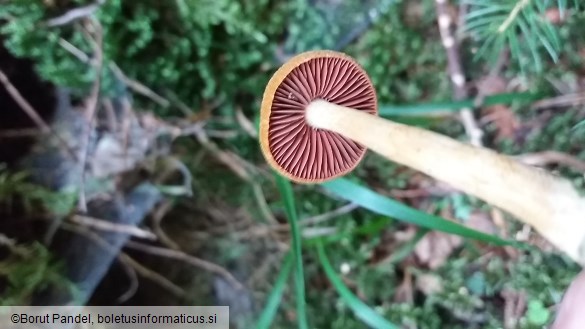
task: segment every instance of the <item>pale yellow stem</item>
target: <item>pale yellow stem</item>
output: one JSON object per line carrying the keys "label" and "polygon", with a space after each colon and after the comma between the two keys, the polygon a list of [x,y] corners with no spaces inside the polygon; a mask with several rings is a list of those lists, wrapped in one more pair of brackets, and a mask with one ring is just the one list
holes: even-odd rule
{"label": "pale yellow stem", "polygon": [[585,199],[581,197],[568,181],[539,169],[521,164],[511,158],[488,149],[469,145],[430,131],[389,121],[367,113],[318,100],[311,103],[307,109],[306,117],[309,125],[338,133],[363,145],[388,159],[420,171],[510,213],[518,219],[532,226],[556,246],[582,265],[585,265]]}

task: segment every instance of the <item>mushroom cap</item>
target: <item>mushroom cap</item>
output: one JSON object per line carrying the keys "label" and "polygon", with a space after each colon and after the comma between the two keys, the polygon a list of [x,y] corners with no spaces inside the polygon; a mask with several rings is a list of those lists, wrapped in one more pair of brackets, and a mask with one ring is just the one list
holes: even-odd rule
{"label": "mushroom cap", "polygon": [[309,126],[305,117],[305,109],[313,100],[322,99],[335,104],[377,115],[377,99],[375,89],[367,74],[354,59],[342,53],[326,50],[304,52],[292,58],[277,70],[268,83],[265,90],[261,107],[260,128],[260,142],[262,151],[269,164],[284,176],[298,183],[320,183],[347,174],[357,166],[365,154],[365,147],[334,132]]}

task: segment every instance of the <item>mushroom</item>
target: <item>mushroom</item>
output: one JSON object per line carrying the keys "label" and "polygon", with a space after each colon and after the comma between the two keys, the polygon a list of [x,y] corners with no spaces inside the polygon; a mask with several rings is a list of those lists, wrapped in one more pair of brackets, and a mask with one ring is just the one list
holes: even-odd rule
{"label": "mushroom", "polygon": [[377,116],[377,102],[375,90],[368,76],[355,60],[344,54],[332,51],[311,51],[295,56],[277,70],[266,87],[261,107],[260,136],[261,149],[268,163],[281,174],[298,183],[320,183],[346,174],[355,168],[363,157],[367,148],[392,161],[415,169],[508,212],[518,219],[532,226],[546,238],[580,264],[585,265],[585,199],[578,194],[569,181],[533,167],[522,164],[509,157],[484,148],[469,145],[430,131],[390,121]]}

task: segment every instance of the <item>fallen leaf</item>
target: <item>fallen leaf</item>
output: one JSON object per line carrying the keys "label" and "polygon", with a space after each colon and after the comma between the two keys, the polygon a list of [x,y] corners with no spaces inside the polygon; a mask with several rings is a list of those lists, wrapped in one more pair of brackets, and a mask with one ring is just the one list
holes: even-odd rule
{"label": "fallen leaf", "polygon": [[483,212],[475,211],[469,217],[465,224],[470,228],[483,232],[487,234],[497,234],[498,230],[496,226],[487,213]]}
{"label": "fallen leaf", "polygon": [[488,108],[483,112],[487,114],[481,119],[485,123],[489,122],[493,123],[496,128],[496,140],[509,139],[514,139],[516,132],[520,127],[520,123],[518,118],[514,112],[508,107],[503,105],[495,105]]}
{"label": "fallen leaf", "polygon": [[[463,239],[458,236],[437,231],[433,231],[426,234],[415,246],[414,253],[419,262],[431,269],[436,269],[443,265],[451,254],[453,250],[462,245]],[[454,209],[450,206],[441,209],[440,214],[441,217],[453,220],[454,216]]]}
{"label": "fallen leaf", "polygon": [[[493,123],[497,129],[496,140],[509,139],[513,139],[517,130],[520,126],[518,118],[509,107],[502,105],[493,105],[495,106],[486,107],[482,113],[482,123]],[[478,95],[485,97],[505,92],[507,88],[507,83],[505,79],[497,75],[489,75],[478,80],[476,84],[478,91]]]}
{"label": "fallen leaf", "polygon": [[457,236],[440,232],[430,232],[421,239],[415,247],[414,252],[419,262],[431,269],[435,269],[443,265],[455,248],[461,246],[463,239]]}
{"label": "fallen leaf", "polygon": [[443,289],[443,283],[441,277],[437,275],[433,274],[422,274],[417,276],[416,283],[416,288],[420,291],[427,296],[434,294],[440,293]]}

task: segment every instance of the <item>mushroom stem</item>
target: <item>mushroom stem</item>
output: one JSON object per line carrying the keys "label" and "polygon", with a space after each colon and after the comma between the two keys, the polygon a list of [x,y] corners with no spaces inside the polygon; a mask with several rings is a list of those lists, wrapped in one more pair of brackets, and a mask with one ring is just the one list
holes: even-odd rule
{"label": "mushroom stem", "polygon": [[361,144],[388,159],[420,171],[436,179],[447,183],[464,192],[477,197],[508,212],[523,222],[532,226],[546,238],[580,264],[585,265],[585,198],[581,197],[568,181],[539,169],[521,164],[511,158],[488,149],[472,146],[430,131],[389,121],[362,111],[340,106],[321,100],[316,100],[306,108],[306,120],[311,127],[332,131]]}

